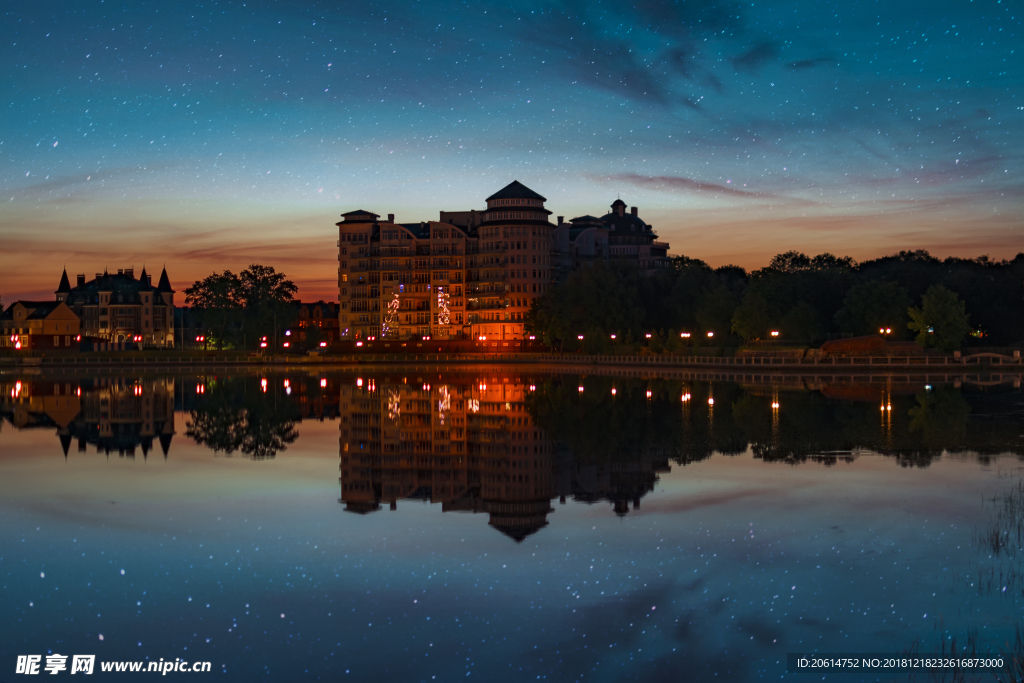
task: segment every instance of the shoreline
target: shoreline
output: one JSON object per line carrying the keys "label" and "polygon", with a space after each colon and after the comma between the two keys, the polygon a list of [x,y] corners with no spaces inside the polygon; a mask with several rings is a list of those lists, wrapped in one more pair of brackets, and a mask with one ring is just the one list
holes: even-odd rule
{"label": "shoreline", "polygon": [[244,372],[277,372],[285,370],[314,373],[363,370],[456,372],[472,368],[509,372],[533,371],[546,374],[605,375],[624,377],[719,381],[810,388],[827,384],[861,383],[938,384],[993,386],[1010,383],[1019,388],[1024,372],[1020,357],[979,354],[961,357],[943,356],[897,358],[871,357],[820,359],[738,358],[649,356],[587,356],[544,354],[368,354],[307,357],[298,356],[238,357],[212,355],[200,357],[166,355],[158,357],[112,355],[38,358],[38,363],[11,363],[35,358],[0,359],[0,375],[38,376],[44,374],[76,375],[93,370],[122,373],[169,373],[238,370]]}

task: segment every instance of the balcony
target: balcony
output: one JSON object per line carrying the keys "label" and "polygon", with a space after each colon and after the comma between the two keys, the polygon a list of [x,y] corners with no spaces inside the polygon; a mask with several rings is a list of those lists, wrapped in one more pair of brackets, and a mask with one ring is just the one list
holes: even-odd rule
{"label": "balcony", "polygon": [[508,308],[508,302],[504,301],[492,303],[486,302],[478,302],[470,301],[466,307],[466,311],[494,310],[498,310]]}

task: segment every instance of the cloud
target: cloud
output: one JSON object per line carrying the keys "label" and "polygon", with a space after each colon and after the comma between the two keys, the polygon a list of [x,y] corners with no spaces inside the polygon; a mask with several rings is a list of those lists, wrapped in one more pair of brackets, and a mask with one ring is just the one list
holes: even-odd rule
{"label": "cloud", "polygon": [[839,61],[830,57],[816,57],[816,58],[800,60],[792,62],[786,64],[787,68],[794,70],[799,70],[811,68],[819,66],[835,66],[839,64]]}
{"label": "cloud", "polygon": [[766,63],[777,59],[779,52],[778,44],[773,41],[758,43],[752,48],[746,52],[732,58],[731,61],[737,70],[753,73]]}
{"label": "cloud", "polygon": [[[103,182],[125,179],[136,184],[144,174],[153,174],[178,168],[181,164],[142,164],[99,169],[95,171],[63,175],[55,175],[39,180],[30,178],[26,184],[13,189],[14,195],[24,199],[48,199],[62,203],[89,201],[87,197],[72,192],[94,192],[104,188]],[[55,197],[55,192],[62,195]]]}
{"label": "cloud", "polygon": [[[609,11],[595,11],[595,5],[577,0],[563,0],[552,8],[529,14],[530,22],[521,22],[515,17],[521,41],[548,55],[547,62],[562,71],[561,78],[617,94],[635,100],[666,106],[682,105],[696,110],[702,109],[695,98],[676,92],[673,82],[679,75],[697,85],[724,92],[723,85],[708,65],[712,61],[702,55],[704,39],[721,31],[733,31],[740,28],[742,15],[739,4],[717,0],[702,0],[695,2],[648,0]],[[657,37],[657,42],[646,44],[636,38],[636,30]]]}
{"label": "cloud", "polygon": [[644,176],[637,174],[615,174],[606,176],[590,176],[598,180],[623,182],[650,189],[688,192],[738,198],[781,201],[811,205],[815,202],[770,193],[745,190],[726,185],[705,182],[681,176]]}

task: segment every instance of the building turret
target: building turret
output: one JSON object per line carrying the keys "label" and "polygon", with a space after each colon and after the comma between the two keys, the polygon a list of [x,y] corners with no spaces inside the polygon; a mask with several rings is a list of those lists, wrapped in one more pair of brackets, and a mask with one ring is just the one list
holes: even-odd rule
{"label": "building turret", "polygon": [[162,271],[158,284],[157,288],[157,292],[162,293],[169,293],[173,294],[174,292],[169,281],[166,271],[165,267]]}
{"label": "building turret", "polygon": [[56,296],[56,300],[62,302],[66,300],[67,296],[71,289],[67,273],[65,268],[62,273],[61,279],[58,288],[55,292]]}

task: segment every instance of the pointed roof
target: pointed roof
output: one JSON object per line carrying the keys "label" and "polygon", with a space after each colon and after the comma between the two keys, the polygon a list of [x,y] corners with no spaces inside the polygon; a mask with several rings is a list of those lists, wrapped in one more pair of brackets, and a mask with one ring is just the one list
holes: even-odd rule
{"label": "pointed roof", "polygon": [[143,268],[140,274],[139,279],[140,284],[139,291],[152,291],[153,289],[151,281],[149,276],[146,271],[145,266]]}
{"label": "pointed roof", "polygon": [[67,273],[65,268],[62,273],[61,279],[58,288],[55,293],[59,294],[62,293],[68,293],[71,289]]}
{"label": "pointed roof", "polygon": [[535,199],[546,203],[547,199],[519,182],[518,179],[514,181],[486,199],[486,201],[491,201],[497,199]]}
{"label": "pointed roof", "polygon": [[157,292],[168,292],[173,293],[174,291],[171,287],[166,271],[166,268],[163,268],[159,281],[157,288]]}

